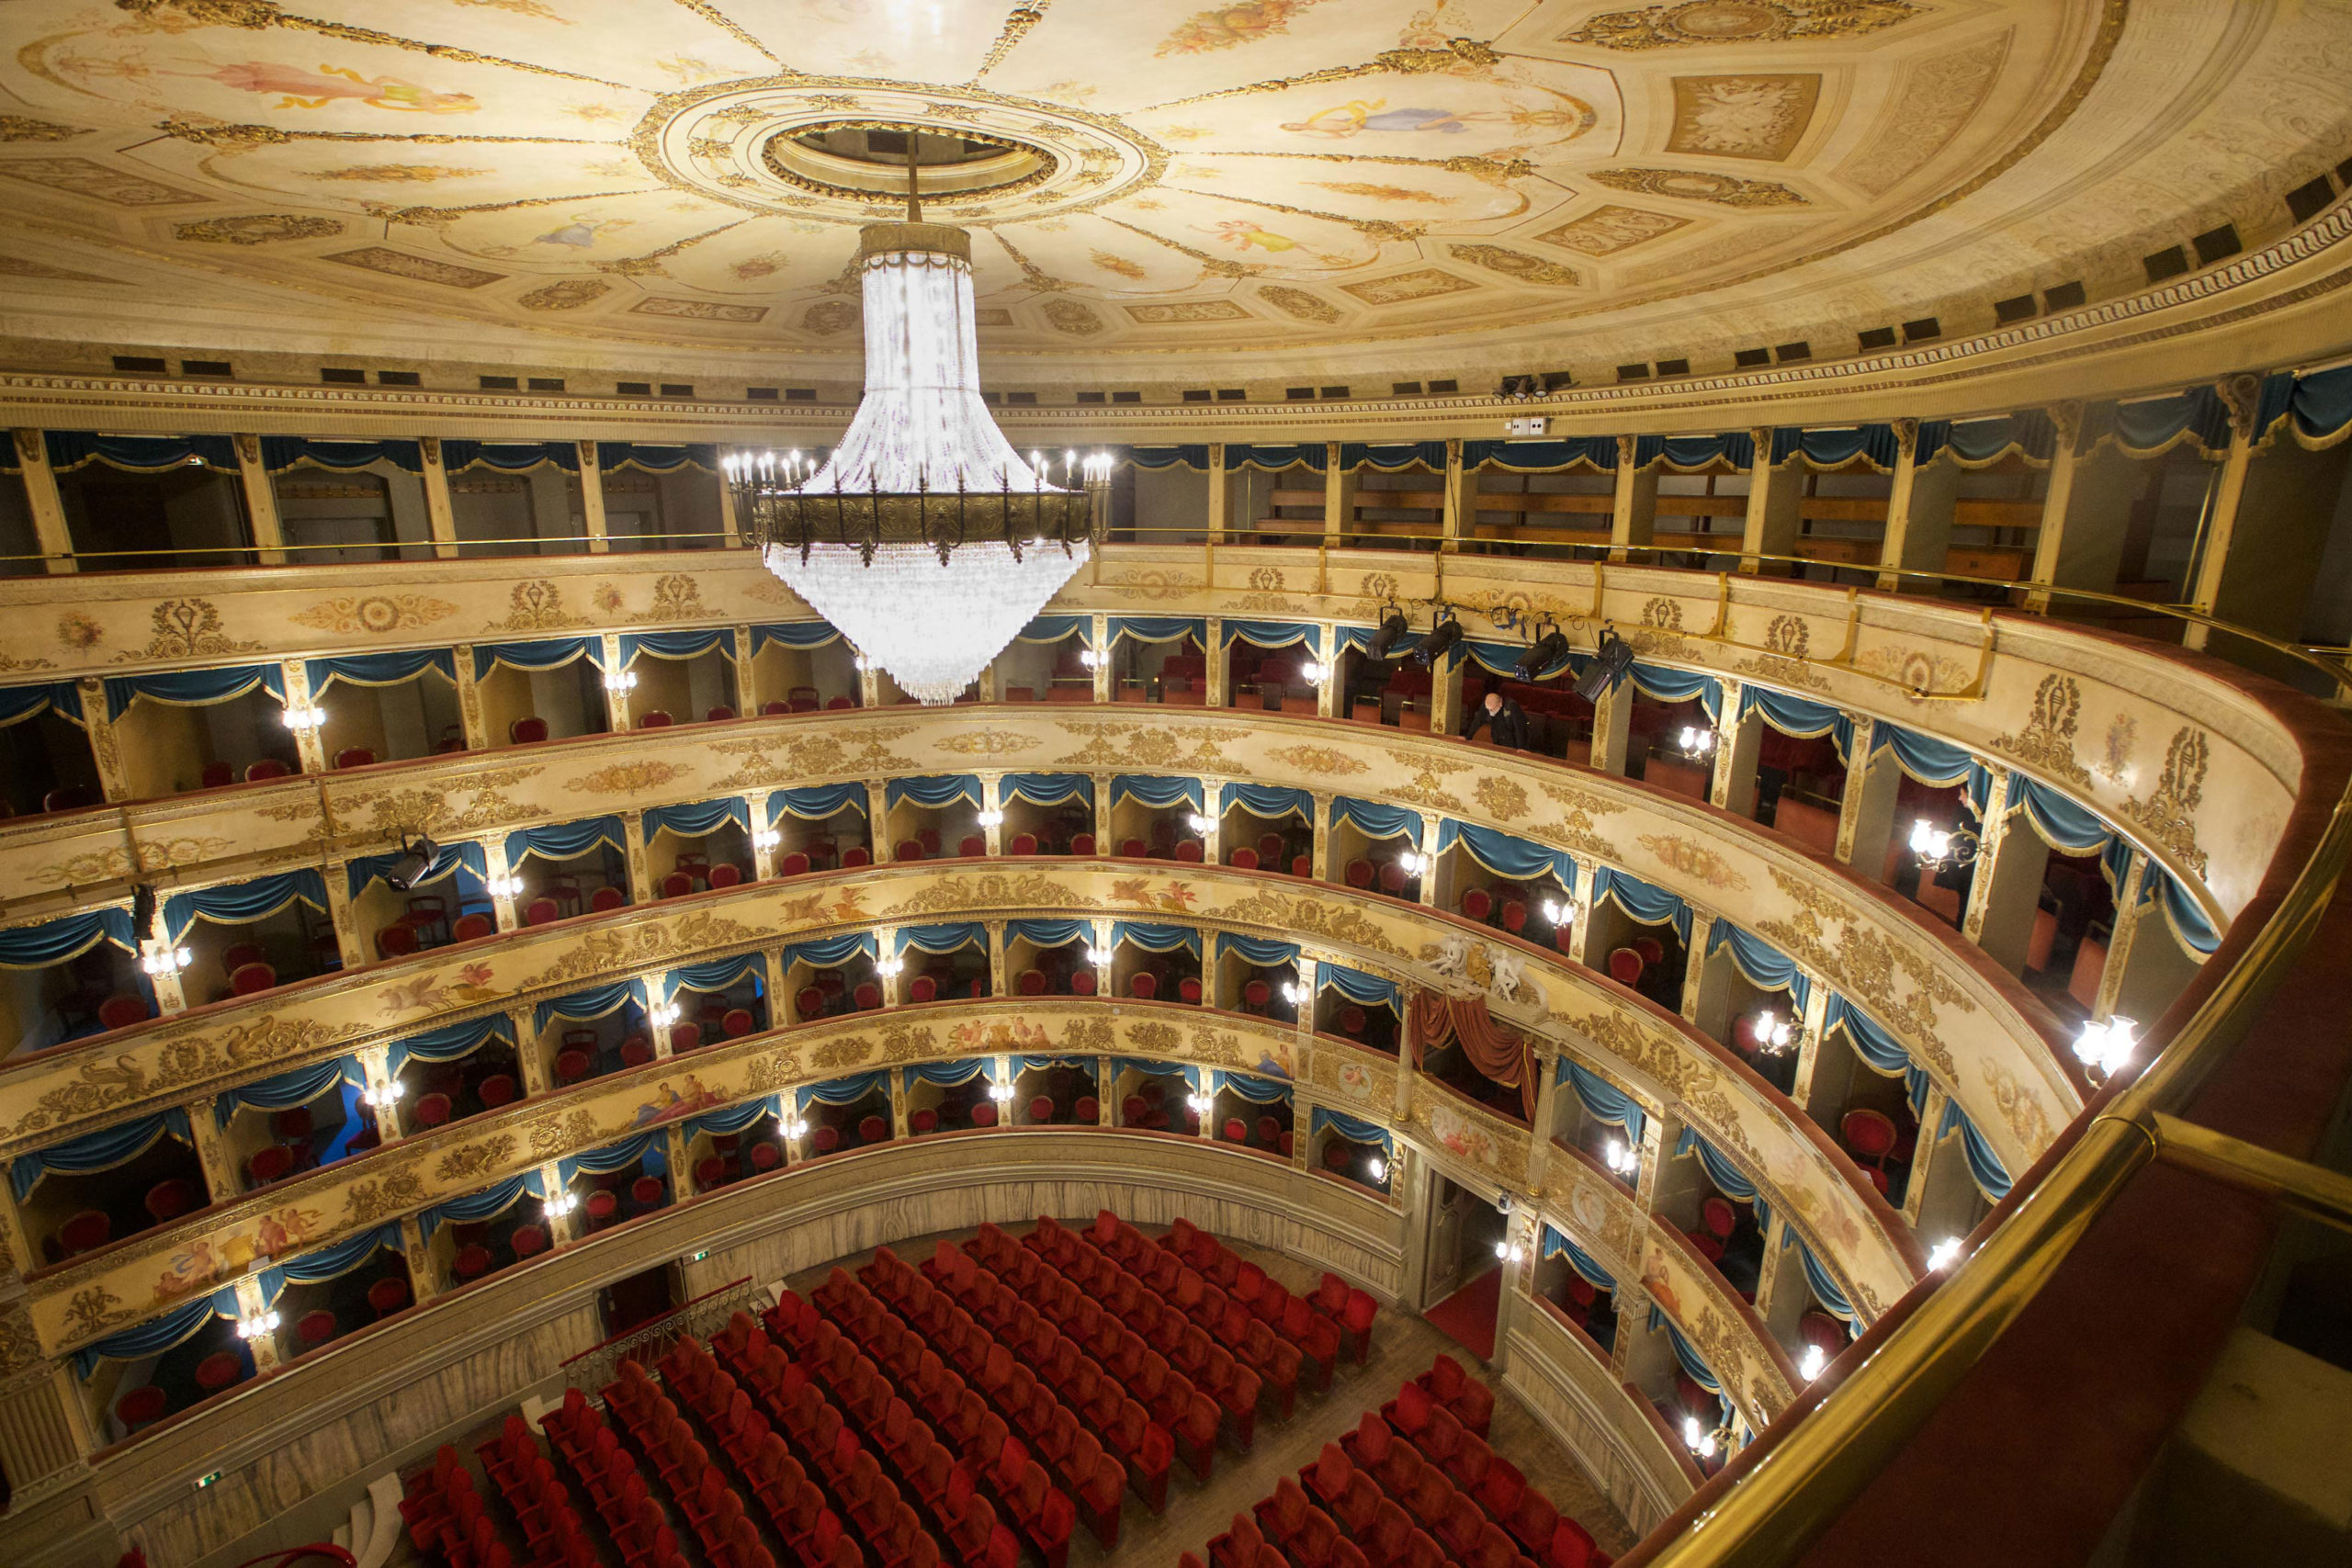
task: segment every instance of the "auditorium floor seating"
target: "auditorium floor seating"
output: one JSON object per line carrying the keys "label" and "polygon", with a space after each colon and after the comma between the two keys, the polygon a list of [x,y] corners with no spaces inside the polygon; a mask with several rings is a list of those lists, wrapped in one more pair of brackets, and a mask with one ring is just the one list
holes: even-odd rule
{"label": "auditorium floor seating", "polygon": [[[870,1388],[851,1348],[887,1347],[872,1362],[875,1382],[903,1383],[889,1365],[901,1333],[925,1347],[936,1342],[908,1314],[914,1283],[956,1268],[966,1277],[938,1296],[984,1304],[970,1315],[985,1328],[991,1291],[952,1259],[993,1257],[1011,1273],[1009,1246],[1033,1256],[1046,1273],[1089,1227],[1075,1220],[1057,1245],[1041,1247],[1035,1224],[917,1237],[888,1249],[898,1265],[864,1251],[784,1280],[784,1309],[712,1336],[665,1357],[658,1382],[629,1372],[613,1389],[566,1395],[545,1434],[530,1434],[518,1417],[485,1427],[407,1474],[408,1514],[462,1519],[439,1550],[420,1550],[413,1529],[393,1562],[446,1562],[460,1568],[1008,1568],[1011,1551],[1024,1564],[1133,1563],[1171,1568],[1312,1468],[1369,1415],[1395,1408],[1401,1384],[1430,1376],[1436,1357],[1450,1350],[1475,1381],[1486,1371],[1427,1323],[1384,1307],[1375,1318],[1365,1361],[1340,1353],[1327,1391],[1310,1367],[1300,1374],[1289,1419],[1270,1390],[1242,1452],[1227,1411],[1201,1482],[1188,1455],[1167,1466],[1162,1507],[1136,1465],[1108,1519],[1102,1493],[1059,1454],[1023,1487],[1021,1465],[988,1468],[977,1485],[1001,1528],[997,1539],[958,1539],[942,1487],[924,1484],[918,1460],[933,1443],[961,1457],[955,1419],[940,1420],[909,1387],[903,1415],[886,1415],[890,1395]],[[1611,1555],[1628,1549],[1633,1536],[1593,1484],[1514,1399],[1496,1393],[1487,1443]],[[889,1497],[864,1524],[843,1516],[842,1543],[818,1527],[792,1529],[790,1495],[808,1484],[840,1506],[849,1493]],[[1323,1272],[1283,1255],[1216,1237],[1234,1258],[1299,1297],[1312,1296]],[[1122,1458],[1117,1437],[1073,1407],[1086,1453]],[[760,1427],[735,1427],[748,1412],[761,1412],[782,1451],[763,1461]],[[968,1383],[993,1408],[1005,1407],[1003,1382],[975,1374]],[[1039,1484],[1069,1496],[1075,1517],[1036,1505]],[[880,1466],[857,1456],[843,1432],[866,1439]],[[1163,1229],[1143,1227],[1154,1262]],[[602,1413],[582,1395],[606,1393]]]}

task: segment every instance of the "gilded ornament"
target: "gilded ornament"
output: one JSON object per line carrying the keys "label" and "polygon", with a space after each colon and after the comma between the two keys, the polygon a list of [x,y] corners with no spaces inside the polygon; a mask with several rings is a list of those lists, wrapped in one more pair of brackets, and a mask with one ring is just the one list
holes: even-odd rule
{"label": "gilded ornament", "polygon": [[1715,850],[1693,841],[1664,834],[1652,834],[1640,836],[1636,841],[1650,852],[1661,863],[1684,875],[1695,878],[1713,889],[1726,892],[1748,890],[1750,885],[1746,877]]}
{"label": "gilded ornament", "polygon": [[547,968],[518,982],[516,990],[528,992],[546,988],[554,985],[653,964],[682,954],[718,956],[715,950],[754,945],[764,932],[712,911],[697,910],[672,921],[659,920],[618,930],[601,928],[583,931],[576,945]]}
{"label": "gilded ornament", "polygon": [[324,217],[285,214],[257,214],[224,217],[174,224],[174,238],[189,243],[249,246],[281,241],[312,239],[340,235],[345,226],[341,220]]}
{"label": "gilded ornament", "polygon": [[1225,746],[1250,739],[1254,732],[1243,728],[1212,724],[1187,725],[1182,729],[1144,726],[1118,720],[1057,720],[1058,727],[1074,737],[1090,738],[1086,745],[1060,761],[1059,765],[1076,767],[1134,767],[1234,774],[1244,769],[1223,751]]}
{"label": "gilded ornament", "polygon": [[447,601],[416,592],[332,598],[288,617],[294,624],[326,632],[378,635],[425,626],[457,613],[458,606]]}
{"label": "gilded ornament", "polygon": [[355,1182],[345,1190],[343,1229],[357,1229],[424,1206],[429,1195],[419,1174],[413,1167],[388,1173],[379,1179]]}
{"label": "gilded ornament", "polygon": [[1585,177],[1613,189],[1648,196],[1704,202],[1745,210],[1811,205],[1808,198],[1788,186],[1770,181],[1754,180],[1706,171],[1635,167],[1590,171]]}
{"label": "gilded ornament", "polygon": [[1531,802],[1524,787],[1514,780],[1498,775],[1489,774],[1480,780],[1472,792],[1474,797],[1489,817],[1498,820],[1510,821],[1524,816],[1530,808]]}
{"label": "gilded ornament", "polygon": [[1337,322],[1342,317],[1340,309],[1319,296],[1304,289],[1286,286],[1266,285],[1258,289],[1259,297],[1295,320],[1325,324]]}
{"label": "gilded ornament", "polygon": [[553,581],[542,579],[516,582],[510,593],[510,612],[503,620],[490,624],[486,631],[526,631],[575,629],[592,625],[588,618],[569,614],[563,606],[560,588]]}
{"label": "gilded ornament", "polygon": [[937,750],[955,755],[992,757],[1013,755],[1034,750],[1045,744],[1041,739],[993,730],[973,730],[944,736],[935,742]]}
{"label": "gilded ornament", "polygon": [[1993,743],[1993,749],[2051,776],[2067,780],[2086,789],[2093,784],[2090,774],[2075,757],[2075,739],[2080,710],[2080,688],[2073,677],[2056,671],[2044,675],[2037,688],[2029,719],[2021,731],[1998,737]]}
{"label": "gilded ornament", "polygon": [[1576,287],[1582,283],[1581,276],[1571,267],[1526,253],[1491,244],[1453,243],[1447,249],[1452,257],[1521,282],[1547,287]]}
{"label": "gilded ornament", "polygon": [[680,571],[662,575],[655,581],[650,604],[644,617],[648,622],[663,623],[708,619],[715,614],[700,601],[698,584],[691,575]]}
{"label": "gilded ornament", "polygon": [[151,639],[143,649],[116,655],[115,663],[126,663],[237,654],[261,650],[262,643],[232,638],[225,634],[220,611],[209,599],[191,598],[162,601],[151,609]]}
{"label": "gilded ornament", "polygon": [[2183,726],[2170,740],[2156,786],[2147,796],[2131,798],[2124,807],[2124,816],[2160,846],[2201,877],[2207,871],[2208,856],[2198,845],[2194,817],[2199,806],[2210,761],[2210,739],[2205,731]]}
{"label": "gilded ornament", "polygon": [[1053,908],[1076,904],[1080,897],[1073,889],[1036,872],[1006,873],[988,872],[974,875],[959,875],[927,886],[910,897],[880,911],[881,919],[988,908]]}
{"label": "gilded ornament", "polygon": [[1860,37],[1895,25],[1923,13],[1914,0],[1682,0],[1677,4],[1661,4],[1598,15],[1561,36],[1557,41],[1624,51],[1636,51],[1766,41]]}
{"label": "gilded ornament", "polygon": [[743,758],[734,773],[712,783],[716,792],[763,787],[797,787],[818,778],[852,779],[919,770],[921,762],[889,750],[888,743],[913,734],[919,727],[908,724],[863,725],[844,734],[794,735],[776,739],[758,739],[716,742],[707,749],[719,755]]}
{"label": "gilded ornament", "polygon": [[663,761],[649,760],[610,765],[565,782],[564,789],[593,795],[636,795],[667,784],[692,773],[694,769]]}
{"label": "gilded ornament", "polygon": [[435,1180],[445,1183],[476,1182],[510,1163],[515,1156],[516,1139],[513,1133],[504,1133],[483,1141],[467,1145],[444,1154],[434,1168]]}
{"label": "gilded ornament", "polygon": [[1310,776],[1346,776],[1369,773],[1370,765],[1361,760],[1327,748],[1298,745],[1271,750],[1266,753],[1269,760],[1287,766]]}

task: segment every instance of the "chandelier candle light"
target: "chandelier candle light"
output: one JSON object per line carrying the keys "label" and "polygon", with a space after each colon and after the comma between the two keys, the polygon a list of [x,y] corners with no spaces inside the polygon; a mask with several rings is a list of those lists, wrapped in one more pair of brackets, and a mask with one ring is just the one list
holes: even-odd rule
{"label": "chandelier candle light", "polygon": [[922,220],[910,156],[907,220],[865,226],[859,249],[866,370],[863,398],[849,428],[820,467],[804,476],[797,454],[732,453],[724,463],[739,516],[770,570],[885,670],[906,694],[932,705],[953,703],[1090,557],[1096,494],[1109,481],[1109,457],[1064,453],[1057,484],[1052,461],[1037,451],[1023,458],[999,431],[979,393],[969,231]]}

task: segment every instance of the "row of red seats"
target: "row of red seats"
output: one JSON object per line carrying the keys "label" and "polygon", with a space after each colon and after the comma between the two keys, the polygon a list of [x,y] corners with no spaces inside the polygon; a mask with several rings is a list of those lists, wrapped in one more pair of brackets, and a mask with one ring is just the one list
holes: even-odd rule
{"label": "row of red seats", "polygon": [[[1518,1543],[1500,1563],[1479,1562],[1475,1568],[1506,1568],[1518,1553],[1542,1557],[1554,1568],[1584,1568],[1595,1551],[1589,1532],[1566,1517],[1509,1461],[1495,1457],[1485,1442],[1432,1404],[1425,1409],[1426,1422],[1418,1431],[1406,1431],[1382,1414],[1368,1413],[1340,1445],[1345,1457],[1442,1540],[1460,1561],[1472,1562],[1466,1551],[1494,1557],[1494,1542],[1485,1535],[1490,1524]],[[1410,1383],[1385,1410],[1412,1407]]]}
{"label": "row of red seats", "polygon": [[518,1415],[508,1415],[498,1438],[476,1448],[485,1472],[514,1517],[538,1568],[598,1568],[599,1561],[582,1519],[556,1472],[552,1462],[540,1450],[528,1424]]}
{"label": "row of red seats", "polygon": [[1431,1404],[1441,1405],[1470,1433],[1484,1439],[1489,1429],[1494,1404],[1493,1391],[1470,1377],[1450,1355],[1440,1353],[1430,1371],[1422,1374],[1400,1391],[1397,1400],[1382,1412],[1409,1435],[1417,1437],[1430,1419]]}
{"label": "row of red seats", "polygon": [[[1217,1283],[1107,1211],[1102,1211],[1085,1236],[1116,1265],[1198,1321],[1204,1315],[1195,1309],[1196,1297],[1217,1324],[1220,1337],[1233,1341],[1233,1309],[1238,1309],[1300,1350],[1319,1389],[1327,1389],[1343,1350],[1342,1321],[1347,1315],[1351,1291],[1337,1275],[1326,1273],[1317,1296],[1295,1296],[1255,1265],[1235,1258],[1230,1283]],[[1082,1251],[1063,1239],[1067,1232],[1031,1240],[1052,1250]],[[1362,1295],[1365,1346],[1374,1303],[1365,1294]],[[1264,1142],[1271,1118],[1260,1119],[1261,1142]],[[1207,1257],[1201,1233],[1194,1231],[1195,1247]]]}
{"label": "row of red seats", "polygon": [[[1077,1495],[1088,1497],[1088,1523],[1107,1548],[1115,1544],[1125,1472],[1097,1443],[1085,1452],[1067,1441],[1051,1455],[1033,1455],[1030,1445],[1056,1436],[1055,1415],[1063,1414],[1058,1399],[1023,1366],[1017,1380],[1009,1350],[999,1343],[989,1349],[976,1384],[1006,1429],[986,1471],[1019,1531],[1054,1565],[1066,1559]],[[800,1314],[801,1324],[816,1335],[831,1323],[843,1325],[827,1365],[853,1384],[868,1380],[888,1394],[881,1403],[900,1404],[891,1381],[894,1371],[919,1393],[925,1340],[845,1269],[837,1266]],[[944,1362],[931,1400],[948,1407],[960,1406],[974,1386],[956,1391]],[[886,1247],[866,1270],[904,1268]],[[1075,1439],[1075,1415],[1063,1431]],[[985,1415],[975,1425],[989,1426]]]}
{"label": "row of red seats", "polygon": [[[963,1322],[972,1322],[986,1348],[973,1377],[1003,1403],[1035,1398],[1031,1387],[1041,1384],[1125,1465],[1130,1486],[1153,1512],[1163,1511],[1175,1452],[1185,1432],[1195,1445],[1214,1442],[1217,1422],[1216,1407],[1187,1387],[1159,1389],[1168,1402],[1157,1409],[1147,1405],[1132,1385],[1139,1370],[1107,1338],[1083,1344],[960,1251],[943,1241],[918,1278],[904,1286],[918,1323],[944,1325],[952,1347]],[[933,1292],[938,1303],[927,1309],[919,1304],[924,1290]]]}
{"label": "row of red seats", "polygon": [[510,1549],[496,1538],[496,1526],[473,1485],[472,1478],[453,1446],[442,1445],[433,1468],[409,1479],[399,1508],[413,1545],[421,1551],[439,1553],[454,1568],[514,1568]]}
{"label": "row of red seats", "polygon": [[[671,1399],[662,1393],[639,1361],[623,1361],[617,1379],[605,1390],[605,1403],[667,1487],[714,1568],[775,1568],[741,1497]],[[840,1560],[838,1568],[857,1568],[854,1551],[851,1558]],[[834,1553],[820,1567],[834,1568]]]}
{"label": "row of red seats", "polygon": [[[1012,1503],[993,1483],[1010,1435],[1003,1422],[978,1407],[965,1420],[943,1420],[938,1430],[917,1416],[839,1329],[788,1291],[767,1315],[765,1335],[777,1342],[756,1352],[773,1366],[789,1345],[800,1359],[784,1362],[777,1395],[788,1399],[820,1440],[834,1427],[837,1408],[855,1419],[870,1422],[876,1448],[891,1460],[903,1481],[939,1525],[943,1540],[968,1568],[1009,1568],[1020,1557],[1019,1537],[998,1518],[1001,1506],[1009,1514]],[[817,1377],[840,1392],[841,1406],[827,1404]],[[832,1439],[837,1445],[854,1440],[856,1434],[844,1420]]]}
{"label": "row of red seats", "polygon": [[[1165,1297],[1086,1240],[1064,1247],[1073,1234],[1044,1218],[1023,1244],[1063,1280],[1062,1289],[1098,1302],[1179,1371],[1208,1387],[1235,1419],[1237,1441],[1246,1448],[1259,1400],[1246,1375],[1254,1373],[1263,1393],[1272,1396],[1277,1420],[1288,1420],[1306,1361],[1300,1344],[1276,1338],[1273,1328],[1221,1292],[1211,1293],[1204,1280],[1198,1291],[1186,1291],[1181,1279],[1175,1298]],[[1317,1386],[1328,1388],[1337,1354],[1336,1331],[1330,1334],[1313,1370]],[[1059,1268],[1046,1255],[1063,1251],[1071,1261]],[[1236,1363],[1228,1375],[1222,1357]]]}
{"label": "row of red seats", "polygon": [[543,1418],[541,1425],[558,1456],[567,1464],[607,1526],[627,1568],[680,1568],[685,1562],[661,1504],[652,1497],[632,1454],[620,1445],[618,1434],[579,1389],[567,1389],[562,1404]]}
{"label": "row of red seats", "polygon": [[[1156,1246],[1219,1287],[1238,1294],[1257,1312],[1262,1299],[1272,1307],[1281,1308],[1288,1295],[1288,1290],[1180,1215]],[[1349,1284],[1337,1274],[1326,1271],[1310,1301],[1315,1313],[1334,1322],[1340,1331],[1342,1355],[1360,1362],[1367,1359],[1378,1304],[1369,1292]],[[1121,1246],[1133,1246],[1122,1236]]]}

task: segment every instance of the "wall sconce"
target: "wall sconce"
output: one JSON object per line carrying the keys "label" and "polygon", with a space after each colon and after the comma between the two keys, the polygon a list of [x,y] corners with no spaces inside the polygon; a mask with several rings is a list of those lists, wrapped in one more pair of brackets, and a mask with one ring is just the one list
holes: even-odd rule
{"label": "wall sconce", "polygon": [[1080,658],[1082,667],[1091,672],[1103,668],[1108,660],[1108,655],[1104,651],[1091,648],[1082,648]]}
{"label": "wall sconce", "polygon": [[543,1213],[551,1221],[576,1211],[579,1206],[579,1199],[567,1190],[543,1201]]}
{"label": "wall sconce", "polygon": [[1377,1183],[1386,1180],[1388,1169],[1386,1161],[1382,1156],[1374,1156],[1367,1162],[1367,1174],[1373,1182]]}
{"label": "wall sconce", "polygon": [[1204,813],[1195,811],[1188,814],[1186,820],[1188,826],[1194,833],[1204,836],[1216,827],[1216,820]]}
{"label": "wall sconce", "polygon": [[1409,850],[1399,857],[1397,863],[1404,874],[1408,877],[1419,877],[1430,868],[1430,859],[1417,850]]}
{"label": "wall sconce", "polygon": [[364,1103],[377,1110],[390,1110],[405,1095],[405,1086],[400,1079],[387,1079],[381,1086],[372,1086],[363,1091],[361,1098]]}
{"label": "wall sconce", "polygon": [[1769,1055],[1784,1055],[1803,1043],[1804,1035],[1798,1021],[1792,1018],[1783,1018],[1768,1009],[1758,1017],[1758,1048]]}
{"label": "wall sconce", "polygon": [[276,1332],[281,1324],[280,1314],[276,1310],[268,1310],[255,1316],[238,1320],[234,1328],[239,1338],[249,1341]]}
{"label": "wall sconce", "polygon": [[984,829],[1001,827],[1005,819],[1005,813],[1001,809],[986,809],[977,813],[977,824]]}
{"label": "wall sconce", "polygon": [[1281,993],[1284,1000],[1295,1007],[1304,1005],[1306,998],[1306,991],[1296,981],[1284,981],[1282,986]]}
{"label": "wall sconce", "polygon": [[1686,755],[1695,759],[1702,759],[1713,753],[1717,742],[1717,734],[1713,728],[1702,727],[1685,727],[1679,731],[1679,748]]}
{"label": "wall sconce", "polygon": [[193,955],[189,948],[182,946],[153,951],[141,956],[141,964],[142,971],[152,977],[177,975],[190,966]]}
{"label": "wall sconce", "polygon": [[1938,870],[1971,864],[1976,857],[1980,847],[1979,835],[1970,830],[1948,831],[1936,827],[1925,818],[1915,819],[1908,840],[1908,847],[1916,853],[1923,869]]}
{"label": "wall sconce", "polygon": [[752,843],[758,851],[772,852],[780,846],[782,837],[779,829],[771,828],[758,830],[752,835]]}
{"label": "wall sconce", "polygon": [[1575,917],[1575,905],[1547,897],[1539,907],[1544,919],[1555,927],[1572,924]]}
{"label": "wall sconce", "polygon": [[783,1128],[786,1137],[795,1140],[805,1138],[808,1132],[808,1123],[805,1119],[796,1118]]}
{"label": "wall sconce", "polygon": [[635,689],[639,682],[637,674],[632,671],[606,671],[603,678],[605,687],[610,694],[624,694]]}
{"label": "wall sconce", "polygon": [[854,669],[861,675],[872,672],[878,667],[872,658],[858,652],[854,659]]}
{"label": "wall sconce", "polygon": [[1727,1424],[1710,1430],[1703,1428],[1696,1416],[1686,1416],[1683,1425],[1683,1437],[1686,1446],[1692,1454],[1702,1460],[1710,1460],[1729,1444],[1732,1436]]}
{"label": "wall sconce", "polygon": [[1498,1240],[1495,1245],[1495,1253],[1498,1259],[1508,1264],[1515,1265],[1524,1260],[1525,1253],[1523,1246],[1505,1240]]}
{"label": "wall sconce", "polygon": [[649,1016],[653,1026],[665,1029],[675,1023],[681,1016],[681,1010],[673,1003],[663,1003],[651,1008]]}
{"label": "wall sconce", "polygon": [[1802,1381],[1808,1383],[1817,1378],[1826,1368],[1829,1359],[1826,1351],[1820,1345],[1809,1344],[1805,1348],[1798,1365],[1798,1373]]}
{"label": "wall sconce", "polygon": [[1204,1119],[1212,1113],[1215,1108],[1214,1097],[1204,1093],[1196,1092],[1187,1095],[1185,1102],[1187,1108],[1198,1116]]}
{"label": "wall sconce", "polygon": [[2086,1021],[2072,1050],[2095,1082],[2102,1083],[2130,1061],[2136,1046],[2136,1022],[2127,1017],[2114,1016],[2103,1021]]}
{"label": "wall sconce", "polygon": [[989,1099],[1001,1107],[1009,1105],[1015,1096],[1015,1089],[1011,1083],[991,1083],[988,1092]]}
{"label": "wall sconce", "polygon": [[486,881],[486,889],[492,897],[513,899],[521,897],[525,891],[524,880],[517,874],[510,874],[501,877],[492,876]]}
{"label": "wall sconce", "polygon": [[1927,1268],[1929,1272],[1940,1271],[1957,1261],[1962,1252],[1962,1243],[1959,1238],[1947,1236],[1935,1244],[1929,1250],[1927,1260]]}
{"label": "wall sconce", "polygon": [[1318,687],[1325,685],[1333,678],[1335,671],[1332,664],[1318,660],[1307,661],[1302,668],[1302,676],[1309,683]]}
{"label": "wall sconce", "polygon": [[1640,1153],[1639,1148],[1620,1138],[1611,1138],[1605,1148],[1602,1162],[1612,1173],[1631,1180],[1639,1169]]}
{"label": "wall sconce", "polygon": [[900,957],[893,956],[878,960],[876,966],[877,974],[886,977],[894,977],[904,970],[904,960]]}
{"label": "wall sconce", "polygon": [[1111,952],[1090,944],[1085,950],[1084,954],[1085,961],[1090,966],[1100,968],[1107,966],[1112,961]]}
{"label": "wall sconce", "polygon": [[293,705],[285,708],[282,714],[282,721],[288,729],[298,734],[317,731],[322,728],[327,716],[323,708],[315,705]]}

